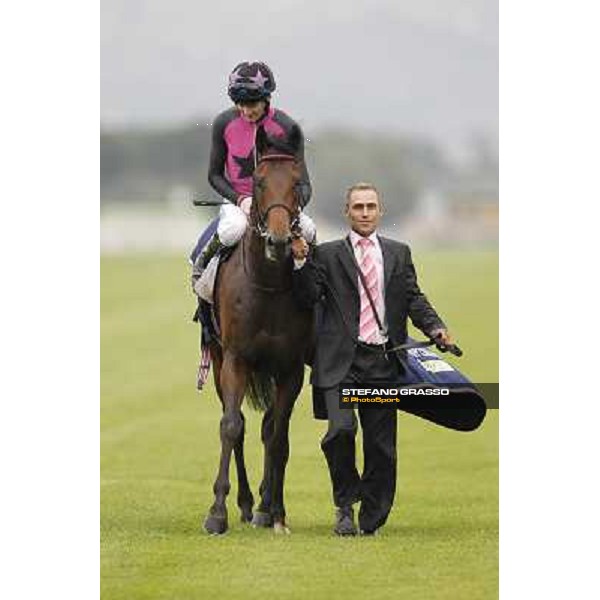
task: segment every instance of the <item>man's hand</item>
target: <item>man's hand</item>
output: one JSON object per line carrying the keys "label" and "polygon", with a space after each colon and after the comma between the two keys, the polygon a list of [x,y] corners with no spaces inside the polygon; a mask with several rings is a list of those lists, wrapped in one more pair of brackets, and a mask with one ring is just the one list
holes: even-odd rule
{"label": "man's hand", "polygon": [[438,344],[442,346],[453,346],[454,342],[449,332],[445,329],[437,329],[432,331],[430,335],[434,341]]}
{"label": "man's hand", "polygon": [[291,245],[291,249],[294,259],[299,260],[305,259],[308,254],[309,249],[309,245],[303,237],[298,237],[293,240]]}

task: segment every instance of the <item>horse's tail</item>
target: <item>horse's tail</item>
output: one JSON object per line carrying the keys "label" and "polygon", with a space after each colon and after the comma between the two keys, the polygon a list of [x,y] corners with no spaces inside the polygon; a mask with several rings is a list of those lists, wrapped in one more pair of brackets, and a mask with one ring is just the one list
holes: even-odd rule
{"label": "horse's tail", "polygon": [[275,383],[274,379],[270,374],[258,371],[253,371],[250,375],[246,391],[248,402],[251,408],[260,412],[264,412],[273,405],[275,396]]}

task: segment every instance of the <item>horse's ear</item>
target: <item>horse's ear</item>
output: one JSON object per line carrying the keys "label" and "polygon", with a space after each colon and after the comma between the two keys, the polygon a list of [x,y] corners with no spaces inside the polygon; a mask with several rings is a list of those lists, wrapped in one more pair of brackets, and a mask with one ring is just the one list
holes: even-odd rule
{"label": "horse's ear", "polygon": [[288,143],[291,147],[296,154],[300,147],[302,140],[302,132],[299,126],[295,124],[291,129],[288,139]]}
{"label": "horse's ear", "polygon": [[268,147],[268,137],[263,126],[261,124],[257,130],[256,134],[255,143],[256,149],[259,156],[265,153]]}

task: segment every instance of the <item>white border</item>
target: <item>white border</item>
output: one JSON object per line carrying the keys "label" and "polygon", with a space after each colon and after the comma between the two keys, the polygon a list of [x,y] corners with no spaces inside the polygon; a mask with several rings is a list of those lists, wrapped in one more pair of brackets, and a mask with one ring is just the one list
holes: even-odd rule
{"label": "white border", "polygon": [[594,521],[598,512],[597,474],[598,452],[593,442],[598,436],[598,400],[594,364],[597,359],[596,313],[598,305],[597,280],[597,214],[594,210],[600,200],[597,177],[598,147],[598,54],[597,17],[592,4],[579,1],[568,3],[518,2],[501,4],[500,106],[501,324],[501,474],[500,489],[501,511],[501,598],[591,597],[598,591]]}
{"label": "white border", "polygon": [[2,536],[4,564],[0,594],[6,598],[89,598],[99,594],[99,105],[99,22],[97,6],[73,2],[12,4],[8,14],[4,11],[2,115],[3,174],[2,257],[2,340],[3,344],[2,394],[4,410],[0,439],[2,460]]}

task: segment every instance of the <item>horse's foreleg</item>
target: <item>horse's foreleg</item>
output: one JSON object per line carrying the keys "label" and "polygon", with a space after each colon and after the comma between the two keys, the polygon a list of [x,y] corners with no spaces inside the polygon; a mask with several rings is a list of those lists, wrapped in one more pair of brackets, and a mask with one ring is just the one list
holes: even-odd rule
{"label": "horse's foreleg", "polygon": [[246,469],[244,457],[245,420],[243,413],[240,412],[242,420],[242,429],[234,447],[234,452],[238,477],[238,496],[237,500],[241,513],[241,518],[242,522],[248,522],[252,521],[253,515],[252,511],[254,503],[254,498],[251,492]]}
{"label": "horse's foreleg", "polygon": [[265,413],[262,420],[261,431],[261,438],[264,448],[264,456],[263,477],[259,489],[261,500],[257,510],[253,516],[252,524],[257,527],[272,527],[272,518],[270,513],[271,499],[271,473],[270,456],[268,450],[268,445],[273,434],[273,430],[274,420],[273,421],[274,409],[272,405]]}
{"label": "horse's foreleg", "polygon": [[[234,446],[234,453],[238,478],[238,505],[240,509],[242,522],[248,522],[252,520],[252,511],[254,503],[254,498],[251,492],[246,469],[244,455],[245,423],[244,415],[240,412],[242,420],[242,430]],[[215,365],[215,385],[224,410],[220,376],[222,364],[222,358],[219,353]]]}
{"label": "horse's foreleg", "polygon": [[277,378],[277,393],[274,410],[274,430],[269,446],[269,452],[271,460],[271,477],[272,497],[271,510],[275,531],[290,533],[285,524],[284,487],[285,471],[289,456],[289,423],[295,401],[302,387],[304,372],[303,365],[285,377]]}
{"label": "horse's foreleg", "polygon": [[229,470],[231,454],[243,430],[243,422],[240,408],[246,387],[247,371],[245,363],[230,353],[225,353],[220,374],[220,389],[223,407],[223,415],[220,422],[221,453],[218,473],[213,488],[215,496],[215,500],[204,523],[205,529],[212,534],[224,533],[228,526],[227,519],[226,498],[230,490]]}

